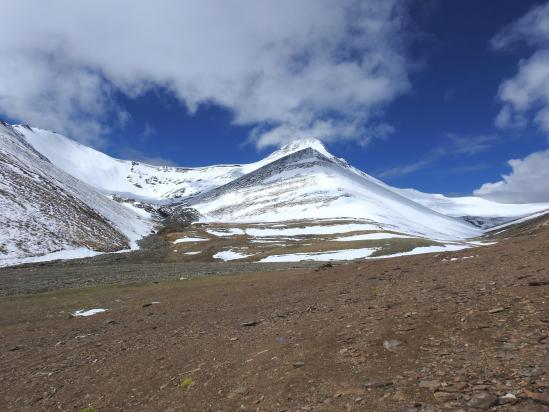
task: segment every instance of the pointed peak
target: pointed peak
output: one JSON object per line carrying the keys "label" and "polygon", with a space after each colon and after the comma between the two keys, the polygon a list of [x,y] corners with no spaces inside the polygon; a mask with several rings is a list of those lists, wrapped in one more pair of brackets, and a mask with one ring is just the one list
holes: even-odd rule
{"label": "pointed peak", "polygon": [[317,139],[311,138],[305,138],[303,139],[297,139],[288,143],[280,148],[276,153],[286,155],[306,149],[310,148],[319,152],[329,158],[334,157],[327,150],[321,141]]}
{"label": "pointed peak", "polygon": [[282,146],[280,150],[285,151],[296,151],[301,150],[307,148],[312,148],[318,150],[326,151],[326,148],[320,140],[312,138],[306,138],[302,139],[297,139],[290,142],[283,146]]}

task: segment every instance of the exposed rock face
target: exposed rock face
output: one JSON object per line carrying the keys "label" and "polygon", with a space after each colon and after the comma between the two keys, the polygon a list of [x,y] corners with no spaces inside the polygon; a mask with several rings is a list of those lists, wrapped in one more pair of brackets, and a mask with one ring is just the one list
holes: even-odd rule
{"label": "exposed rock face", "polygon": [[45,254],[62,250],[80,247],[102,252],[117,251],[129,247],[131,241],[127,234],[147,231],[148,225],[130,210],[114,202],[92,188],[58,169],[26,142],[15,129],[2,123],[0,127],[0,211],[0,264],[4,261]]}
{"label": "exposed rock face", "polygon": [[196,209],[190,208],[177,208],[163,207],[158,209],[159,215],[163,217],[163,225],[160,233],[164,233],[176,231],[180,231],[200,219],[201,215]]}

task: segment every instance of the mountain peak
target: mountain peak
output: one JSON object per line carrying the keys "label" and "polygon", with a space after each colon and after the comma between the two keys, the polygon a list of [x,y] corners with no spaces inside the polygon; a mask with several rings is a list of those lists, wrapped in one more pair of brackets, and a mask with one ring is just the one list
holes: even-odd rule
{"label": "mountain peak", "polygon": [[297,139],[292,141],[281,147],[280,151],[286,151],[290,152],[297,151],[308,148],[311,148],[320,151],[326,151],[326,148],[320,140],[313,138],[303,138],[301,139]]}
{"label": "mountain peak", "polygon": [[279,158],[302,150],[310,148],[314,150],[331,159],[335,157],[330,153],[329,153],[321,141],[317,139],[311,138],[303,138],[294,140],[288,143],[272,154],[269,158]]}

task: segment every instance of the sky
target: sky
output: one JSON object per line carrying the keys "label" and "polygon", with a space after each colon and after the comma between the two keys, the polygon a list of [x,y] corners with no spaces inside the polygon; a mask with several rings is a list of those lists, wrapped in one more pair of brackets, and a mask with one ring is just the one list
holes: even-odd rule
{"label": "sky", "polygon": [[82,2],[78,1],[0,0],[4,16],[10,16],[0,27],[0,118],[56,131],[119,158],[190,167],[224,163],[242,163],[256,161],[290,140],[313,137],[322,140],[330,151],[364,171],[392,185],[454,196],[473,194],[508,203],[549,201],[549,2],[520,0],[474,1],[412,0],[191,0],[133,1],[129,0]]}

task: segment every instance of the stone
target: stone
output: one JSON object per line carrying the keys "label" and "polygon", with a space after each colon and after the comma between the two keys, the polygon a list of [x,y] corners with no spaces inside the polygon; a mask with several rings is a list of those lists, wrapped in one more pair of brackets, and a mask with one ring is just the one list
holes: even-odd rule
{"label": "stone", "polygon": [[438,391],[440,392],[435,392],[433,395],[435,399],[439,402],[446,402],[453,401],[457,399],[457,395],[456,393],[446,392]]}
{"label": "stone", "polygon": [[441,384],[440,381],[436,380],[425,380],[419,382],[419,387],[429,389],[433,391],[440,387]]}
{"label": "stone", "polygon": [[365,385],[365,388],[370,389],[383,388],[388,387],[393,385],[393,382],[391,381],[374,381],[370,382]]}
{"label": "stone", "polygon": [[509,404],[513,404],[517,402],[518,400],[516,396],[515,395],[511,393],[507,393],[499,398],[499,404],[502,405]]}
{"label": "stone", "polygon": [[393,351],[397,349],[402,343],[401,341],[394,339],[392,340],[387,340],[383,342],[383,346],[386,350]]}
{"label": "stone", "polygon": [[468,406],[473,408],[480,409],[488,409],[498,404],[498,397],[488,392],[481,392],[474,395],[468,403]]}
{"label": "stone", "polygon": [[254,320],[253,321],[249,321],[241,323],[241,326],[246,327],[252,327],[257,325],[261,322]]}

